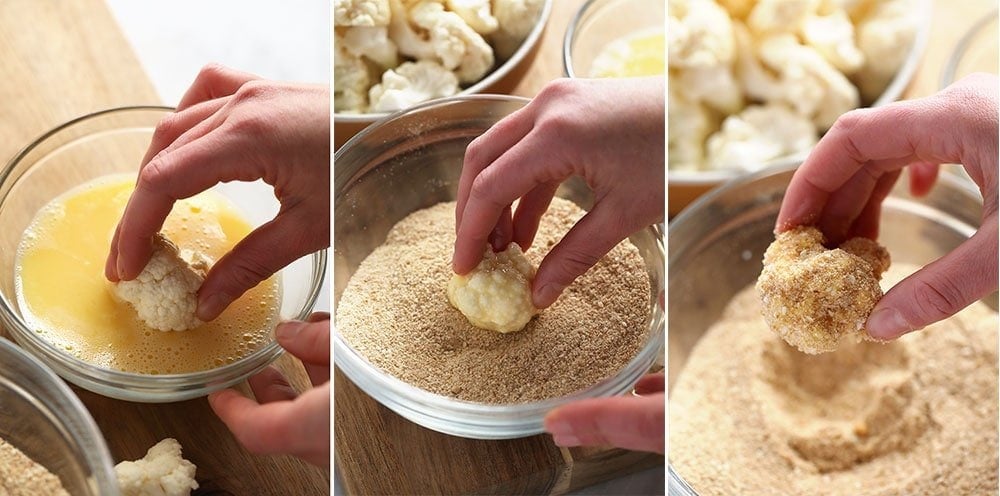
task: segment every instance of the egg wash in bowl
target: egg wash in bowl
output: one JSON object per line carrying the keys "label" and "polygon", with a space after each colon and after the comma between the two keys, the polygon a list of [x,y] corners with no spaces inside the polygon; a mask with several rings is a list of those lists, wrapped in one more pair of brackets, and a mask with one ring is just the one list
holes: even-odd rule
{"label": "egg wash in bowl", "polygon": [[[273,276],[246,292],[214,320],[182,332],[160,331],[150,327],[139,318],[135,309],[112,294],[112,284],[104,277],[104,266],[113,232],[134,187],[134,174],[119,174],[101,177],[72,189],[51,201],[37,213],[19,243],[16,262],[15,285],[17,303],[29,328],[48,343],[78,359],[103,368],[143,374],[174,374],[209,370],[234,362],[252,353],[269,342],[278,319],[281,292],[279,277]],[[215,262],[253,229],[229,200],[217,193],[209,191],[176,203],[160,231],[181,249],[191,250]],[[169,302],[164,302],[163,309],[169,311]]]}

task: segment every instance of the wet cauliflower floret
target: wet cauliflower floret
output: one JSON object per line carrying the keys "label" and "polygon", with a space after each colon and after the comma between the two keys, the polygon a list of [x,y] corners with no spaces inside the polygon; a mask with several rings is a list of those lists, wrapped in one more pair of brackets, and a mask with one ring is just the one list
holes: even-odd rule
{"label": "wet cauliflower floret", "polygon": [[467,275],[454,275],[448,284],[448,299],[475,326],[503,333],[513,332],[522,329],[537,312],[531,300],[531,284],[536,270],[526,258],[517,244],[511,243],[503,252],[495,253],[488,247],[480,264]]}
{"label": "wet cauliflower floret", "polygon": [[196,466],[188,460],[183,459],[181,445],[174,438],[166,438],[150,448],[144,458],[134,461],[124,461],[114,467],[122,496],[188,496],[192,490],[197,489],[200,485],[195,481]]}
{"label": "wet cauliflower floret", "polygon": [[762,303],[764,318],[770,328],[777,333],[789,344],[805,353],[816,354],[836,350],[842,339],[851,336],[857,341],[864,339],[872,340],[863,328],[871,311],[882,296],[879,279],[890,263],[888,252],[875,242],[864,238],[853,238],[832,251],[823,246],[824,239],[822,233],[814,227],[799,227],[777,235],[776,239],[768,248],[764,256],[764,268],[755,286]]}
{"label": "wet cauliflower floret", "polygon": [[197,304],[197,294],[207,271],[207,261],[203,260],[193,261],[193,254],[179,252],[176,246],[159,233],[153,237],[153,251],[151,259],[142,271],[134,280],[122,281],[112,285],[113,294],[133,307],[142,321],[152,328],[162,331],[185,331],[203,324],[195,315]]}

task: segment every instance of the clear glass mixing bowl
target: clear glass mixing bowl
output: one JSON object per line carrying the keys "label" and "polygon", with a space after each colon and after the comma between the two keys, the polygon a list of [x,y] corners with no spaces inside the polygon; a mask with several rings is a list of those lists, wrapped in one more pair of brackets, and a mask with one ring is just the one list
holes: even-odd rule
{"label": "clear glass mixing bowl", "polygon": [[[756,281],[760,271],[764,251],[773,239],[773,228],[785,190],[797,165],[768,169],[733,180],[700,198],[673,221],[668,230],[670,246],[668,255],[669,319],[668,391],[672,387],[685,364],[692,349],[705,332],[720,316],[724,308],[736,293]],[[890,252],[893,263],[925,265],[955,248],[974,233],[980,222],[982,197],[972,184],[949,174],[943,174],[927,197],[916,198],[909,194],[907,178],[901,178],[883,205],[879,240]],[[684,496],[697,494],[671,466],[668,476],[669,495]],[[983,300],[993,308],[997,308],[996,293]]]}
{"label": "clear glass mixing bowl", "polygon": [[[0,320],[19,345],[38,357],[62,377],[83,388],[112,398],[143,402],[174,402],[201,396],[236,384],[265,367],[279,356],[283,351],[273,339],[258,350],[235,362],[215,369],[190,373],[156,375],[131,373],[99,367],[79,359],[39,337],[22,318],[15,294],[15,266],[17,249],[21,236],[40,208],[59,195],[96,177],[125,172],[136,172],[158,122],[173,110],[165,107],[127,107],[103,111],[77,118],[42,135],[15,156],[0,173],[0,283]],[[325,277],[326,253],[322,251],[300,258],[280,271],[281,289],[280,319],[304,319],[312,310]],[[213,188],[233,202],[252,225],[260,225],[272,218],[277,208],[270,186],[258,181],[250,183],[225,183]]]}
{"label": "clear glass mixing bowl", "polygon": [[563,64],[565,74],[569,77],[589,78],[594,60],[609,44],[637,32],[659,28],[663,28],[666,18],[666,2],[659,0],[589,0],[578,9],[565,34],[563,45]]}
{"label": "clear glass mixing bowl", "polygon": [[[387,117],[353,138],[335,156],[334,187],[335,200],[334,301],[338,301],[349,279],[366,256],[383,243],[390,228],[409,213],[445,201],[454,201],[466,146],[500,119],[522,107],[528,100],[510,96],[479,95],[453,98],[428,103]],[[422,390],[396,379],[377,368],[357,352],[335,331],[333,337],[335,365],[362,390],[387,407],[413,422],[436,431],[469,438],[498,439],[522,437],[541,433],[543,416],[553,408],[578,399],[618,395],[630,392],[634,384],[663,354],[664,326],[663,313],[659,300],[663,290],[664,276],[662,229],[652,226],[630,237],[644,259],[651,284],[648,340],[640,352],[623,370],[599,383],[567,396],[529,403],[496,405],[463,401]],[[592,204],[591,191],[581,179],[574,178],[559,187],[557,195],[587,208]]]}
{"label": "clear glass mixing bowl", "polygon": [[120,494],[113,468],[114,464],[103,437],[90,414],[68,386],[38,360],[5,339],[0,339],[0,437],[57,476],[66,490],[73,495],[113,496]]}

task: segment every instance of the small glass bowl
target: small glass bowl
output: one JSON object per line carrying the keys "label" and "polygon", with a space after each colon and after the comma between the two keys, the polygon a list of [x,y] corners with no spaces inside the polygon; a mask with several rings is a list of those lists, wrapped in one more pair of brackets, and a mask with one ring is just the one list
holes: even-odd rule
{"label": "small glass bowl", "polygon": [[[579,8],[570,24],[564,37],[563,50],[563,62],[565,74],[569,77],[590,78],[592,64],[595,59],[610,43],[641,31],[664,28],[666,17],[666,2],[659,0],[589,0]],[[667,60],[664,47],[664,62]]]}
{"label": "small glass bowl", "polygon": [[[349,279],[363,260],[384,241],[390,228],[413,211],[455,198],[465,150],[470,141],[483,133],[499,120],[524,106],[529,101],[524,98],[494,95],[475,95],[434,101],[391,115],[354,137],[335,156],[334,189],[335,194],[334,301],[338,301]],[[447,434],[476,439],[503,439],[529,436],[543,432],[542,422],[545,414],[553,408],[579,399],[620,395],[630,392],[634,383],[656,363],[663,363],[664,319],[660,301],[664,285],[663,230],[655,225],[629,237],[644,259],[651,286],[647,342],[629,364],[615,375],[595,385],[567,396],[520,404],[487,404],[464,401],[428,392],[396,379],[376,367],[352,348],[337,331],[333,336],[335,365],[363,391],[398,414],[424,427]],[[575,178],[560,185],[557,195],[587,208],[592,204],[592,193],[581,178]]]}
{"label": "small glass bowl", "polygon": [[73,495],[111,496],[120,494],[113,468],[114,464],[101,432],[82,403],[66,384],[41,362],[5,339],[0,339],[0,437],[57,476],[66,490]]}
{"label": "small glass bowl", "polygon": [[[80,117],[45,133],[16,155],[0,173],[0,282],[0,319],[19,345],[39,358],[62,377],[83,388],[112,398],[141,402],[172,402],[198,397],[236,384],[267,366],[284,352],[273,338],[258,350],[235,362],[215,369],[189,373],[156,375],[131,373],[96,366],[67,353],[38,336],[23,319],[15,295],[15,259],[21,236],[40,208],[64,192],[98,177],[123,172],[136,172],[158,122],[174,109],[146,106],[110,109]],[[304,319],[312,310],[325,277],[326,253],[321,251],[298,259],[279,272],[282,287],[279,317],[283,319]],[[213,188],[231,200],[254,226],[260,225],[272,218],[277,208],[271,188],[260,181],[245,183],[226,183]]]}
{"label": "small glass bowl", "polygon": [[[763,253],[774,238],[773,228],[787,186],[797,165],[770,168],[735,179],[701,197],[671,223],[668,232],[670,247],[668,257],[669,285],[669,353],[668,390],[672,388],[685,365],[693,348],[711,325],[716,322],[734,295],[757,279],[762,268]],[[901,177],[882,207],[880,240],[892,255],[892,262],[923,266],[949,252],[966,240],[976,231],[981,219],[982,198],[972,184],[952,175],[942,174],[932,190],[925,197],[917,198],[908,193],[908,180]],[[669,495],[696,496],[695,492],[671,464],[668,476]],[[997,309],[997,293],[981,300],[992,308]]]}

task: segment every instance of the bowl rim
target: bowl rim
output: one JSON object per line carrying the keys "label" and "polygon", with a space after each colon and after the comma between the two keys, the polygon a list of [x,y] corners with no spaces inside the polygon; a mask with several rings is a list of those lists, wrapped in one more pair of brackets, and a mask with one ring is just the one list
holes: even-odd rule
{"label": "bowl rim", "polygon": [[[933,15],[931,0],[915,0],[917,5],[918,19],[914,40],[906,59],[880,95],[870,106],[857,108],[875,108],[890,104],[898,100],[911,82],[921,64],[923,55],[930,38]],[[800,163],[807,158],[813,147],[788,156],[780,157],[763,163],[759,169],[713,169],[696,171],[667,169],[668,185],[685,186],[717,186],[722,182],[746,173],[774,166],[785,166],[791,163]]]}
{"label": "bowl rim", "polygon": [[[38,358],[6,338],[0,338],[0,353],[10,354],[14,360],[20,360],[32,375],[36,375],[43,384],[54,389],[54,393],[67,402],[70,408],[68,413],[73,419],[83,437],[84,442],[93,443],[83,453],[86,464],[93,472],[91,476],[101,491],[111,488],[116,492],[119,490],[113,470],[114,462],[103,435],[89,411],[79,398],[54,371]],[[89,466],[92,461],[99,462],[99,466]],[[79,441],[71,436],[71,440],[75,445]],[[64,426],[58,426],[63,430],[70,431]],[[30,393],[30,389],[24,388]],[[62,422],[63,418],[57,418]]]}
{"label": "bowl rim", "polygon": [[555,0],[544,0],[542,9],[537,20],[531,30],[516,50],[505,62],[472,85],[453,95],[446,97],[428,100],[406,108],[391,112],[355,113],[340,113],[336,112],[332,114],[335,123],[373,123],[400,112],[411,110],[424,103],[437,101],[458,96],[466,96],[478,94],[488,87],[493,85],[512,71],[538,43],[550,17],[553,4]]}
{"label": "bowl rim", "polygon": [[[572,78],[582,78],[586,76],[575,74],[572,67],[572,45],[575,40],[582,20],[586,13],[588,13],[593,5],[599,2],[609,1],[607,0],[587,0],[581,6],[577,8],[572,17],[563,38],[563,42],[561,51],[562,57],[563,74],[567,77]],[[666,18],[663,21],[665,26]],[[666,58],[666,52],[664,54]]]}
{"label": "bowl rim", "polygon": [[[46,340],[35,337],[7,294],[0,289],[0,319],[18,344],[33,353],[41,351],[43,361],[51,360],[62,363],[49,365],[64,372],[66,364],[70,364],[74,374],[80,374],[81,369],[88,371],[84,377],[63,377],[81,387],[102,395],[132,401],[177,401],[205,395],[208,391],[221,389],[237,383],[268,365],[284,352],[275,339],[237,361],[212,369],[178,374],[142,374],[101,367],[63,352]],[[107,108],[76,117],[45,132],[34,139],[11,158],[0,171],[0,185],[6,184],[14,170],[28,154],[54,135],[78,124],[111,114],[144,111],[171,113],[177,110],[173,107],[158,105],[133,105]],[[311,286],[301,310],[294,318],[305,319],[314,308],[320,294],[327,267],[327,248],[302,256],[311,258],[313,275]],[[0,205],[3,205],[13,188],[12,184],[5,192],[0,189]],[[168,386],[181,387],[180,391],[162,392],[155,386]],[[237,373],[250,364],[263,361],[248,372]],[[114,394],[103,388],[99,391],[94,389],[94,383],[114,389]],[[120,383],[125,383],[142,391],[122,389]],[[203,384],[195,390],[183,386],[193,386]],[[223,378],[221,383],[212,379]]]}
{"label": "bowl rim", "polygon": [[[334,301],[334,322],[332,343],[334,364],[364,393],[400,415],[424,427],[447,434],[476,439],[507,439],[528,436],[545,432],[540,419],[528,418],[548,411],[569,401],[614,395],[633,386],[640,376],[656,363],[663,350],[666,336],[665,309],[654,295],[646,324],[647,340],[633,358],[616,373],[592,385],[561,396],[528,402],[497,404],[474,402],[434,393],[407,383],[389,374],[373,364],[350,345],[336,329],[336,301]],[[390,122],[407,114],[418,113],[431,108],[465,102],[490,101],[529,103],[531,99],[513,95],[487,94],[470,94],[431,100],[390,114],[355,135],[335,152],[334,161],[355,149],[368,136]],[[663,276],[661,292],[666,290],[666,255],[663,224],[654,224],[641,229],[632,234],[648,233],[652,237],[654,254],[658,255]],[[338,184],[337,175],[346,175],[350,172],[335,169],[334,185]],[[334,211],[341,192],[334,186]],[[629,378],[627,388],[623,387],[622,378]],[[657,289],[651,282],[651,292]]]}

